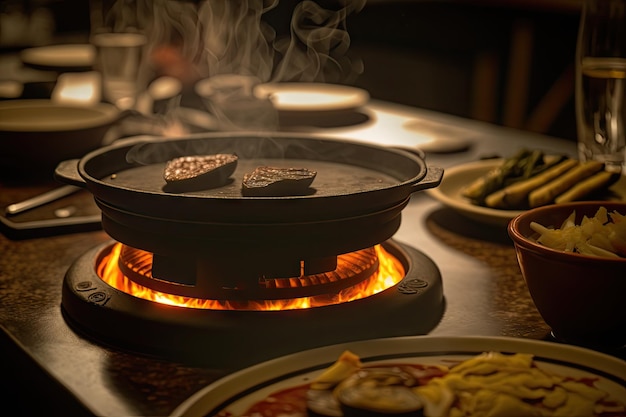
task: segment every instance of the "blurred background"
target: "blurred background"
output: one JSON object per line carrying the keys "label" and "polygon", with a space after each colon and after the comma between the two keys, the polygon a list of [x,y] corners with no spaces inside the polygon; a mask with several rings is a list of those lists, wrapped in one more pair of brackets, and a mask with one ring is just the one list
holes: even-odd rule
{"label": "blurred background", "polygon": [[[580,0],[368,0],[363,7],[346,18],[346,29],[350,38],[350,56],[363,66],[359,74],[342,82],[366,89],[375,98],[456,115],[514,128],[575,140],[575,123],[573,97],[575,44],[581,5]],[[83,0],[0,0],[0,81],[4,82],[3,99],[11,99],[11,89],[6,84],[16,72],[12,56],[21,49],[44,45],[88,42],[91,25],[90,9],[94,3]],[[25,81],[21,96],[31,98],[45,97],[51,90],[50,84],[55,79],[49,74],[30,68],[19,71],[20,81]],[[289,35],[289,25],[297,0],[282,0],[261,16],[274,29],[277,36]],[[343,1],[336,0],[316,1],[326,7],[342,7]],[[181,3],[185,0],[164,0]]]}

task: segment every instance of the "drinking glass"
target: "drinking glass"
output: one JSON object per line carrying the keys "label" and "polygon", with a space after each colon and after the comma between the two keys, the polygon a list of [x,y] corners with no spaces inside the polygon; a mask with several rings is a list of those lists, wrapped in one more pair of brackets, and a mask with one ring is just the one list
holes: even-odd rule
{"label": "drinking glass", "polygon": [[134,108],[140,89],[140,74],[145,46],[147,41],[146,36],[140,33],[128,32],[104,32],[95,34],[91,38],[91,42],[96,48],[97,54],[96,67],[101,74],[102,84],[102,95],[105,99],[123,110]]}
{"label": "drinking glass", "polygon": [[124,110],[135,107],[139,94],[146,88],[146,61],[144,56],[147,48],[148,38],[146,34],[147,24],[151,16],[151,12],[148,6],[149,2],[140,2],[136,0],[90,0],[91,35],[90,41],[96,49],[96,69],[101,73],[102,87],[102,97],[113,104]]}
{"label": "drinking glass", "polygon": [[578,35],[576,58],[576,87],[575,94],[579,157],[581,161],[599,160],[604,162],[607,170],[618,172],[626,172],[626,134],[625,130],[626,110],[626,0],[584,0]]}

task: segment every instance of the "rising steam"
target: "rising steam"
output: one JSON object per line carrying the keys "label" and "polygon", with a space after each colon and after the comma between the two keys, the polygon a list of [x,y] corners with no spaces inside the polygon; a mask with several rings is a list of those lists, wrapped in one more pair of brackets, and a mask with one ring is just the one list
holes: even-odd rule
{"label": "rising steam", "polygon": [[346,25],[347,16],[363,9],[366,0],[336,0],[337,6],[333,10],[324,8],[314,1],[306,0],[296,4],[290,24],[288,37],[277,37],[277,31],[263,20],[264,14],[278,6],[278,0],[206,0],[202,1],[168,0],[115,0],[100,23],[116,30],[133,26],[146,32],[149,40],[146,70],[156,72],[164,72],[187,82],[220,74],[234,74],[254,76],[263,82],[295,81],[312,82],[349,82],[362,72],[362,62],[349,59],[347,55],[350,44],[350,39]]}
{"label": "rising steam", "polygon": [[364,0],[360,2],[353,2],[337,11],[328,10],[321,7],[313,1],[304,1],[298,4],[294,13],[291,23],[291,39],[279,39],[274,46],[281,58],[272,76],[273,81],[296,81],[313,82],[317,81],[332,82],[340,82],[350,78],[353,74],[362,72],[362,66],[359,61],[355,67],[346,55],[350,44],[350,38],[345,24],[347,15],[356,10],[360,10],[364,4]]}

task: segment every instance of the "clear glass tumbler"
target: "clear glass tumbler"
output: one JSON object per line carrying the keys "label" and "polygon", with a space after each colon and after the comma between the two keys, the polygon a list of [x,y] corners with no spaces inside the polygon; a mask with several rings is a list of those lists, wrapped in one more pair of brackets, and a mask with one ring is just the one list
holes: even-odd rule
{"label": "clear glass tumbler", "polygon": [[96,50],[96,70],[100,72],[102,81],[102,98],[124,110],[134,108],[140,93],[146,88],[146,70],[147,66],[145,55],[147,51],[148,37],[146,33],[146,25],[151,16],[151,8],[136,0],[90,0],[91,12],[91,32],[90,41]]}
{"label": "clear glass tumbler", "polygon": [[607,170],[626,173],[626,0],[584,0],[579,29],[576,58],[576,88],[575,92],[579,158],[583,161],[594,159],[605,162]]}
{"label": "clear glass tumbler", "polygon": [[134,107],[140,90],[140,73],[146,39],[145,35],[139,33],[125,32],[98,33],[91,37],[91,43],[96,47],[97,55],[97,68],[100,72],[102,77],[102,93],[103,97],[121,109],[129,109]]}

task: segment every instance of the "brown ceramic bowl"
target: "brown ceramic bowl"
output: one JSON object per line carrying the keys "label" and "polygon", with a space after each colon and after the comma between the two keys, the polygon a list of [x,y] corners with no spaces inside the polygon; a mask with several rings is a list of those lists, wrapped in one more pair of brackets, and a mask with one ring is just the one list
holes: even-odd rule
{"label": "brown ceramic bowl", "polygon": [[513,241],[521,271],[535,305],[556,338],[569,343],[601,347],[620,347],[626,345],[626,258],[602,258],[555,250],[535,242],[537,235],[529,226],[533,221],[547,227],[552,226],[558,229],[564,220],[574,211],[576,212],[576,224],[580,224],[583,215],[593,217],[600,206],[606,207],[609,212],[615,210],[622,214],[626,214],[626,202],[597,201],[548,205],[530,210],[515,217],[508,225],[508,233]]}
{"label": "brown ceramic bowl", "polygon": [[0,103],[0,167],[4,173],[13,174],[17,176],[38,172],[47,172],[51,177],[54,167],[63,160],[81,157],[88,152],[101,146],[106,133],[121,116],[117,108],[109,104],[101,103],[94,105],[71,105],[59,104],[47,99],[36,99],[32,100],[10,100]]}

